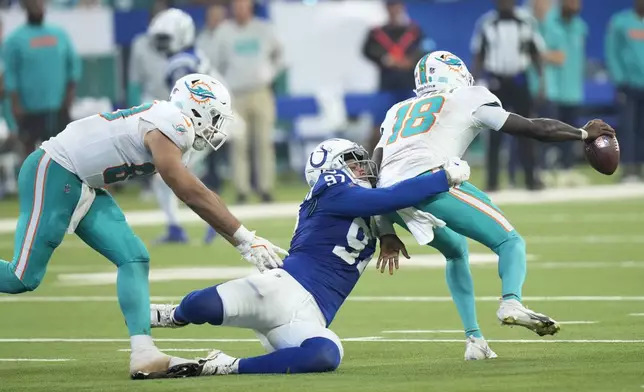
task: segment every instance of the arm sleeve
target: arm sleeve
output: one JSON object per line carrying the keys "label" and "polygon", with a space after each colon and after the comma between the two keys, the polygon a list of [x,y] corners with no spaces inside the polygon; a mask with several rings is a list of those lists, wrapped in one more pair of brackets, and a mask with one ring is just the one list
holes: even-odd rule
{"label": "arm sleeve", "polygon": [[273,63],[273,74],[271,80],[274,80],[281,71],[285,68],[284,49],[282,43],[278,37],[275,29],[273,25],[268,24],[267,26],[270,39],[270,49],[271,59]]}
{"label": "arm sleeve", "polygon": [[542,36],[537,28],[536,28],[534,23],[528,22],[528,24],[530,27],[529,40],[531,49],[535,55],[539,55],[546,51],[546,43],[543,36]]}
{"label": "arm sleeve", "polygon": [[374,30],[370,30],[367,35],[364,43],[362,52],[365,57],[366,58],[374,63],[378,66],[381,66],[382,57],[382,53],[378,49],[378,45],[373,38]]}
{"label": "arm sleeve", "polygon": [[225,48],[224,37],[226,37],[227,31],[228,29],[224,21],[222,25],[215,32],[212,38],[210,50],[209,54],[210,53],[212,57],[211,60],[215,62],[210,64],[221,73],[224,74],[227,72],[227,64],[226,60],[227,56],[225,52]]}
{"label": "arm sleeve", "polygon": [[5,61],[4,78],[4,87],[6,92],[13,92],[17,90],[17,75],[20,64],[19,63],[20,58],[18,52],[19,52],[16,37],[12,35],[4,44],[3,57]]}
{"label": "arm sleeve", "polygon": [[472,36],[470,42],[470,49],[471,53],[475,54],[483,52],[484,40],[484,26],[486,21],[491,16],[488,14],[484,14],[477,20],[474,27]]}
{"label": "arm sleeve", "polygon": [[64,31],[61,31],[61,35],[63,38],[65,43],[67,58],[68,74],[68,78],[67,82],[77,82],[81,79],[82,66],[81,59],[76,51],[70,38]]}
{"label": "arm sleeve", "polygon": [[619,17],[613,17],[609,25],[605,40],[605,56],[607,68],[614,83],[618,85],[623,83],[625,78],[621,57],[621,41],[619,23]]}
{"label": "arm sleeve", "polygon": [[381,215],[412,206],[419,203],[427,198],[450,189],[444,170],[436,173],[424,175],[403,181],[393,186],[384,188],[368,189],[352,184],[329,187],[321,196],[318,201],[318,208],[332,214],[352,217]]}
{"label": "arm sleeve", "polygon": [[472,115],[474,121],[478,128],[491,129],[497,131],[501,129],[511,114],[501,107],[491,103],[479,107]]}

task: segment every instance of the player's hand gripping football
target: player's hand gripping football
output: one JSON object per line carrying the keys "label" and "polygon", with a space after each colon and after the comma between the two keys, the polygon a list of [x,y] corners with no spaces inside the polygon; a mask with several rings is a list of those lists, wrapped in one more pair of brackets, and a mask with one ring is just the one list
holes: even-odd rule
{"label": "player's hand gripping football", "polygon": [[377,270],[378,268],[382,274],[388,265],[389,274],[393,276],[394,268],[399,270],[399,256],[401,251],[405,258],[410,259],[409,255],[404,244],[396,234],[387,234],[380,237],[380,252],[376,266]]}
{"label": "player's hand gripping football", "polygon": [[595,119],[590,121],[582,127],[588,134],[586,141],[592,141],[604,135],[611,137],[615,136],[615,131],[610,125],[599,119]]}
{"label": "player's hand gripping football", "polygon": [[266,270],[281,267],[283,264],[282,258],[278,254],[288,256],[288,252],[265,239],[254,234],[256,232],[252,232],[252,237],[236,246],[237,249],[245,260],[257,267],[260,272],[264,272]]}
{"label": "player's hand gripping football", "polygon": [[459,185],[463,182],[468,180],[470,176],[470,169],[469,164],[465,161],[458,158],[450,158],[443,166],[444,171],[445,169],[450,186],[454,186]]}

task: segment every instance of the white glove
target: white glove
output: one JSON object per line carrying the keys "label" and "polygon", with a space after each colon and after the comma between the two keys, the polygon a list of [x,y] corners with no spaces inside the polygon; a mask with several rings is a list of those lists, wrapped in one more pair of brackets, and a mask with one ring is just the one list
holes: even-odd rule
{"label": "white glove", "polygon": [[444,171],[445,169],[450,186],[456,186],[469,179],[470,175],[470,169],[469,164],[465,161],[458,158],[450,158],[443,166]]}
{"label": "white glove", "polygon": [[283,255],[288,256],[288,252],[265,239],[257,236],[242,225],[235,233],[232,237],[240,244],[235,247],[245,260],[257,267],[260,272],[270,269],[281,267],[284,263],[278,253]]}

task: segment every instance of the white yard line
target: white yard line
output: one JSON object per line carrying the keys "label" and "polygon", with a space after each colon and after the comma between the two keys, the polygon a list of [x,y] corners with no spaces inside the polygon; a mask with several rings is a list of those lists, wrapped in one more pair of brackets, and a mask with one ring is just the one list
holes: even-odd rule
{"label": "white yard line", "polygon": [[388,331],[381,331],[381,333],[388,334],[422,334],[426,333],[431,334],[437,333],[435,334],[448,334],[457,333],[461,334],[465,332],[462,330],[390,330]]}
{"label": "white yard line", "polygon": [[[491,199],[498,205],[528,205],[558,203],[574,201],[610,200],[640,198],[644,195],[644,184],[621,184],[568,188],[549,189],[541,192],[531,192],[520,190],[513,190],[490,193]],[[272,204],[265,204],[238,206],[230,206],[231,212],[241,220],[284,218],[295,218],[299,207],[299,203],[276,203]],[[161,211],[152,210],[150,211],[134,211],[126,212],[126,217],[131,226],[153,226],[165,223],[165,216]],[[190,210],[183,208],[178,212],[178,219],[181,223],[200,222],[200,218]],[[11,233],[15,232],[16,218],[0,219],[0,233]]]}
{"label": "white yard line", "polygon": [[[578,343],[582,344],[586,343],[624,344],[637,343],[644,343],[644,340],[598,339],[545,339],[488,339],[488,342],[495,343]],[[124,343],[129,342],[129,339],[89,338],[86,339],[82,338],[75,339],[71,338],[39,338],[13,339],[1,338],[0,343]],[[345,342],[379,342],[389,343],[393,342],[444,343],[463,343],[464,339],[394,339],[377,336],[346,338],[341,340]],[[167,339],[154,339],[155,342],[160,343],[168,342],[175,343],[259,343],[258,339],[190,339],[186,338],[180,339]],[[129,349],[119,349],[119,351],[126,351]],[[162,348],[164,351],[169,349]],[[210,349],[203,349],[206,351]]]}
{"label": "white yard line", "polygon": [[0,362],[60,362],[75,361],[75,359],[68,359],[60,358],[50,359],[28,358],[0,358]]}
{"label": "white yard line", "polygon": [[[555,339],[531,340],[523,340],[519,339],[511,340],[503,340],[487,339],[488,342],[493,343],[543,343],[547,344],[558,343],[573,343],[586,344],[590,343],[592,344],[596,343],[611,344],[621,344],[644,343],[644,340],[582,340],[559,340]],[[401,339],[379,338],[367,337],[369,338],[360,338],[346,339],[342,341],[363,342],[369,342],[402,343],[406,342],[415,343],[463,343],[465,339]]]}
{"label": "white yard line", "polygon": [[644,313],[630,313],[632,314],[628,314],[631,316],[644,316]]}
{"label": "white yard line", "polygon": [[[117,297],[105,296],[33,296],[29,295],[21,296],[0,294],[0,302],[42,303],[49,302],[113,302],[117,301]],[[522,299],[527,302],[640,302],[644,301],[644,296],[527,296]],[[365,302],[452,302],[452,298],[448,296],[349,296],[346,301]],[[184,297],[180,296],[152,296],[150,301],[159,303],[180,301]],[[500,297],[494,296],[483,296],[476,297],[476,301],[483,302],[498,302]]]}

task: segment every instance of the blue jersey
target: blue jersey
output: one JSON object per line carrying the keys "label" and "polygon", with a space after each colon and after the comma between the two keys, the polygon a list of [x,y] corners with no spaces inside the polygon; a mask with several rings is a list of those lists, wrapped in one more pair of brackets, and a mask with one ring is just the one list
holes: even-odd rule
{"label": "blue jersey", "polygon": [[207,58],[194,48],[190,48],[170,56],[166,68],[166,82],[169,89],[172,89],[176,81],[182,77],[192,73],[199,73],[214,76],[213,71]]}
{"label": "blue jersey", "polygon": [[403,181],[390,187],[374,189],[363,188],[351,181],[350,177],[342,171],[328,171],[321,174],[318,180],[301,204],[296,227],[289,251],[289,256],[285,259],[283,268],[301,284],[315,299],[329,325],[341,305],[351,292],[375,251],[376,240],[371,227],[371,216],[385,214],[420,203],[427,198],[449,189],[449,185],[444,171],[424,175]]}

